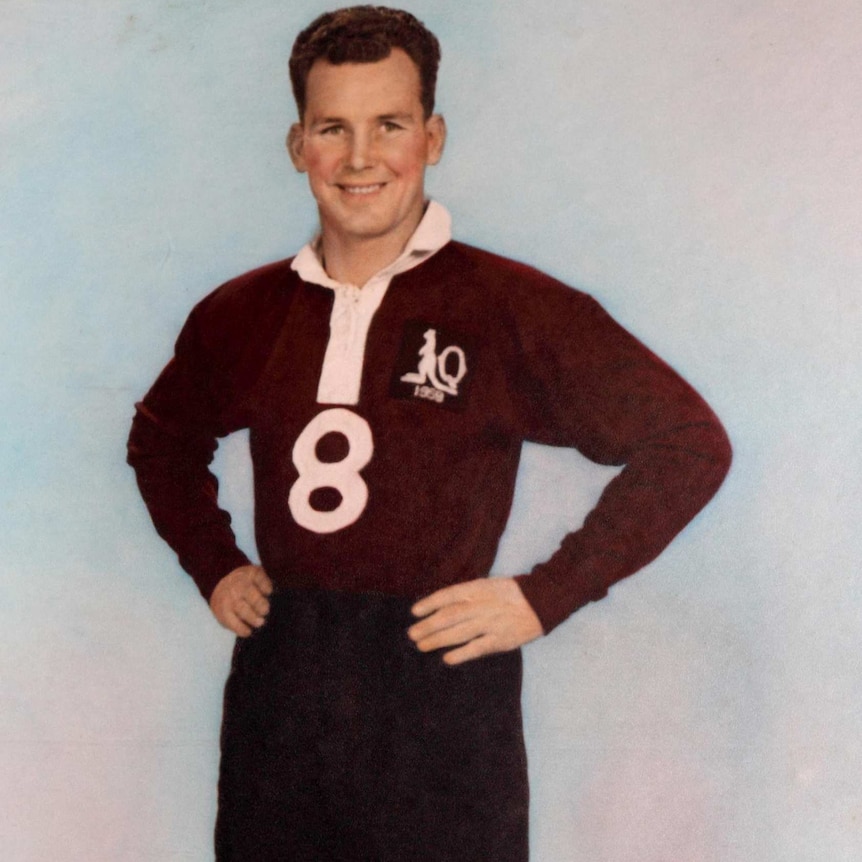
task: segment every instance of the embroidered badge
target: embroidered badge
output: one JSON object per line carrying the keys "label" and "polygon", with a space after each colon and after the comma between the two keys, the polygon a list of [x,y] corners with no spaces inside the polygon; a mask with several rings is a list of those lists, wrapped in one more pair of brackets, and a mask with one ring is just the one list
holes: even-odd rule
{"label": "embroidered badge", "polygon": [[459,410],[465,406],[474,357],[469,339],[422,322],[413,321],[406,324],[391,386],[391,395],[400,398],[411,398],[429,401],[450,409]]}

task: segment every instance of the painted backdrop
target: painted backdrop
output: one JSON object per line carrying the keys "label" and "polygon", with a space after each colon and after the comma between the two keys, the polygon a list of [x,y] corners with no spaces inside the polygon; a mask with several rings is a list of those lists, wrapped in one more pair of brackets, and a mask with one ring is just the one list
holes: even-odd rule
{"label": "painted backdrop", "polygon": [[[529,262],[592,293],[620,320],[687,376],[725,420],[736,449],[735,467],[718,497],[658,561],[526,652],[525,706],[533,787],[533,858],[539,862],[797,862],[862,859],[862,590],[859,585],[862,421],[862,230],[861,7],[855,0],[714,2],[405,0],[445,46],[438,104],[450,122],[448,152],[429,178],[431,192],[451,208],[459,238]],[[0,0],[0,853],[9,862],[203,862],[210,859],[220,695],[232,645],[148,522],[123,453],[132,407],[170,356],[174,337],[192,304],[225,278],[296,251],[314,230],[314,209],[282,146],[293,113],[285,65],[294,34],[326,6],[273,0]],[[512,519],[495,570],[514,574],[547,555],[592,503],[608,476],[573,453],[528,447]],[[252,551],[247,447],[240,436],[221,448],[218,464],[243,544]]]}

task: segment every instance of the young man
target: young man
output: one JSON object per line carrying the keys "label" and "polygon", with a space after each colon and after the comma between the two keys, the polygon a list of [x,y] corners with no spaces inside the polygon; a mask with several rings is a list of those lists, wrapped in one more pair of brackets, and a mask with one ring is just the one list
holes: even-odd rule
{"label": "young man", "polygon": [[[439,48],[434,36],[408,13],[366,5],[323,15],[298,36],[289,65],[300,117],[287,138],[295,168],[306,173],[320,214],[320,236],[294,257],[231,280],[197,305],[177,341],[176,354],[137,409],[128,455],[159,533],[172,545],[221,623],[239,636],[225,696],[216,844],[218,860],[523,860],[527,859],[527,780],[520,712],[520,648],[654,558],[716,491],[729,465],[730,451],[722,426],[695,392],[589,298],[530,268],[452,241],[447,211],[424,196],[424,170],[442,157],[446,125],[433,111]],[[511,502],[521,445],[525,440],[576,447],[598,463],[624,465],[582,527],[571,533],[549,560],[516,577],[487,579]],[[250,427],[260,566],[238,549],[208,468],[218,437]]]}

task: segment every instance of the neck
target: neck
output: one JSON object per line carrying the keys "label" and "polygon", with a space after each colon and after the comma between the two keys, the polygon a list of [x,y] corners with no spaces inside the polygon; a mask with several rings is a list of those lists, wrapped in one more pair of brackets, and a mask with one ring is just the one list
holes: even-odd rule
{"label": "neck", "polygon": [[422,212],[414,222],[407,223],[403,230],[376,237],[357,239],[345,238],[323,227],[321,242],[321,252],[325,270],[330,277],[340,282],[352,284],[361,287],[375,274],[396,260],[402,253],[421,219]]}

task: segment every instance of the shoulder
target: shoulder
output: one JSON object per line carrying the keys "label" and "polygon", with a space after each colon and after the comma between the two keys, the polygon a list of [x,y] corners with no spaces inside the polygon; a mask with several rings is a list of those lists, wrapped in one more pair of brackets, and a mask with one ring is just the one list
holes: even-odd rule
{"label": "shoulder", "polygon": [[441,251],[441,264],[452,271],[447,280],[453,308],[459,308],[464,316],[471,314],[480,321],[484,336],[494,339],[506,351],[512,351],[513,361],[519,362],[525,357],[559,354],[600,357],[609,355],[612,350],[629,348],[639,342],[630,332],[614,320],[593,296],[525,263],[462,243],[453,241]]}
{"label": "shoulder", "polygon": [[189,315],[180,338],[206,351],[236,350],[242,344],[260,337],[278,315],[278,310],[288,303],[298,281],[296,273],[290,269],[291,258],[259,267],[229,280],[201,299],[194,307]]}
{"label": "shoulder", "polygon": [[527,264],[453,239],[444,248],[441,253],[452,260],[456,265],[477,273],[518,275],[525,278],[542,280],[551,278],[539,270]]}
{"label": "shoulder", "polygon": [[264,265],[233,278],[219,286],[196,304],[193,314],[205,316],[231,315],[246,312],[253,312],[256,308],[268,305],[274,297],[289,291],[298,278],[290,268],[293,258],[283,260]]}
{"label": "shoulder", "polygon": [[463,275],[469,274],[472,278],[487,285],[498,285],[506,291],[524,291],[531,293],[537,290],[563,296],[578,296],[587,298],[587,294],[524,262],[506,257],[468,244],[452,240],[441,252],[444,262],[453,267]]}
{"label": "shoulder", "polygon": [[553,318],[561,314],[566,317],[589,315],[601,308],[594,298],[585,292],[526,263],[460,242],[453,240],[438,253],[440,264],[451,278],[457,281],[459,290],[475,291],[481,301],[496,308],[501,313],[509,312],[518,318],[530,320]]}
{"label": "shoulder", "polygon": [[218,287],[198,302],[192,310],[188,321],[205,332],[242,329],[247,330],[255,326],[256,322],[272,314],[273,310],[288,299],[298,283],[298,276],[290,267],[293,258],[283,260],[262,266],[231,279]]}

